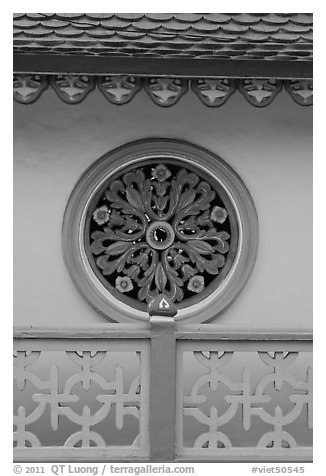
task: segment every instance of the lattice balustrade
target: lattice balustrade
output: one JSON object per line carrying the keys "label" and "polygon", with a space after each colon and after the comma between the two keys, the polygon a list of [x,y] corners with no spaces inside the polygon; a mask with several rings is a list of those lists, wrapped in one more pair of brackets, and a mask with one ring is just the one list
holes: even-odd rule
{"label": "lattice balustrade", "polygon": [[68,454],[72,457],[85,454],[92,456],[107,455],[141,457],[148,455],[148,377],[148,352],[147,343],[135,340],[129,341],[75,342],[69,346],[63,340],[57,340],[48,345],[43,341],[19,343],[14,355],[14,426],[14,445],[19,454],[35,454],[35,449],[45,450],[45,455],[60,449],[62,455]]}
{"label": "lattice balustrade", "polygon": [[[150,347],[158,344],[151,342],[151,331],[143,329],[127,339],[119,329],[116,337],[100,336],[64,338],[15,338],[14,369],[14,453],[16,461],[88,461],[109,460],[148,461],[154,456],[158,432],[162,431],[167,420],[175,422],[175,441],[173,431],[169,444],[172,452],[170,461],[312,461],[312,348],[310,338],[283,339],[248,336],[220,338],[205,331],[176,331],[174,335],[177,344],[176,381],[174,386],[174,359],[160,360],[150,359]],[[152,376],[158,374],[164,379],[169,390],[176,400],[175,414],[173,405],[161,413],[162,401],[153,386]],[[153,425],[152,415],[159,416],[160,425],[156,417]]]}
{"label": "lattice balustrade", "polygon": [[285,344],[260,343],[186,342],[179,345],[178,376],[177,380],[179,391],[177,409],[177,456],[182,459],[199,459],[230,460],[260,458],[283,460],[291,458],[305,458],[312,444],[312,389],[311,350],[308,343],[293,349],[293,342],[289,347]]}

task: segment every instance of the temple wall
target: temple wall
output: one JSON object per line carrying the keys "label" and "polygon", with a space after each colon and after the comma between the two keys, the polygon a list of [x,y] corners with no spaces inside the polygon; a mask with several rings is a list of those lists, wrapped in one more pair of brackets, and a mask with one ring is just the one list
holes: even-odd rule
{"label": "temple wall", "polygon": [[53,90],[47,90],[40,99],[30,106],[14,103],[14,224],[15,228],[14,285],[15,298],[14,321],[16,325],[88,325],[107,322],[86,303],[75,288],[63,263],[61,245],[61,233],[64,210],[72,189],[83,172],[101,155],[127,142],[148,137],[170,137],[186,140],[204,147],[220,156],[239,174],[251,193],[258,212],[260,231],[260,242],[257,262],[253,273],[245,288],[228,310],[216,319],[216,323],[231,327],[306,328],[312,324],[312,108],[297,106],[286,92],[281,93],[270,106],[260,109],[253,107],[238,93],[232,96],[226,104],[217,109],[205,107],[190,91],[176,105],[166,109],[155,106],[143,90],[128,105],[116,106],[105,100],[99,91],[94,91],[80,105],[66,105],[56,96]]}

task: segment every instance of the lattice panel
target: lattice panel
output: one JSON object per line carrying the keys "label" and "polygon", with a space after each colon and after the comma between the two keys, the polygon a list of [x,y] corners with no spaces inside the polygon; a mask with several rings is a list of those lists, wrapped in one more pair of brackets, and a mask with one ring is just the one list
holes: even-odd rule
{"label": "lattice panel", "polygon": [[14,355],[14,447],[19,448],[61,447],[69,450],[116,447],[127,450],[131,449],[133,454],[144,454],[148,449],[148,381],[149,373],[147,368],[148,362],[147,347],[145,342],[130,341],[126,343],[110,341],[107,345],[102,343],[100,349],[96,349],[96,343],[89,346],[84,342],[85,350],[67,350],[17,350]]}
{"label": "lattice panel", "polygon": [[205,342],[194,348],[192,343],[182,343],[179,350],[178,383],[180,390],[177,409],[178,420],[177,429],[177,454],[182,455],[208,455],[221,456],[234,453],[245,453],[249,451],[253,454],[270,450],[280,452],[312,447],[312,371],[311,366],[312,354],[308,352],[298,352],[282,350],[271,351],[263,345],[261,351],[246,351],[244,347],[234,351],[229,345],[230,350],[220,349],[217,343],[212,344]]}

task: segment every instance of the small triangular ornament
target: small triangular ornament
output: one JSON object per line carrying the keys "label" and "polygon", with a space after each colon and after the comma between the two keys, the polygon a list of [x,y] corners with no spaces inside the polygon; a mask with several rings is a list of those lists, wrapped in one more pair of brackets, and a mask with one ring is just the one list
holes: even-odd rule
{"label": "small triangular ornament", "polygon": [[163,316],[172,317],[176,315],[177,313],[177,308],[175,304],[164,294],[158,294],[149,304],[149,315],[152,316]]}

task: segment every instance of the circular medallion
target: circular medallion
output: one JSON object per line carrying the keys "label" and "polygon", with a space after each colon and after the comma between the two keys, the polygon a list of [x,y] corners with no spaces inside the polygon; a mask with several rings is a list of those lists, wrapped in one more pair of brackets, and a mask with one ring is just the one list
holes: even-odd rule
{"label": "circular medallion", "polygon": [[140,310],[146,311],[148,304],[160,293],[167,295],[172,302],[178,303],[179,307],[185,307],[200,301],[216,289],[228,272],[235,257],[238,244],[238,228],[235,209],[231,201],[219,183],[198,167],[168,158],[141,161],[136,165],[128,166],[105,180],[90,202],[86,214],[84,233],[84,245],[88,261],[97,277],[110,292],[120,300]]}
{"label": "circular medallion", "polygon": [[[89,173],[90,183],[87,191],[85,174],[77,188],[80,192],[73,195],[67,209],[63,236],[70,245],[65,252],[65,259],[79,287],[94,307],[114,320],[148,319],[148,306],[158,294],[165,294],[178,308],[177,319],[200,317],[200,321],[209,319],[225,306],[225,289],[239,271],[240,261],[242,280],[251,271],[253,262],[244,270],[244,230],[251,227],[256,241],[257,227],[244,219],[243,196],[250,197],[242,183],[232,170],[232,177],[237,179],[233,190],[227,187],[225,178],[229,178],[229,169],[223,161],[210,158],[211,167],[199,158],[204,151],[177,141],[145,141],[117,151],[94,165]],[[78,238],[77,249],[71,236],[77,232]],[[71,254],[77,259],[71,266]],[[249,198],[249,208],[254,212],[253,205]],[[75,273],[77,261],[78,281]],[[218,296],[221,300],[220,310],[218,304]]]}

